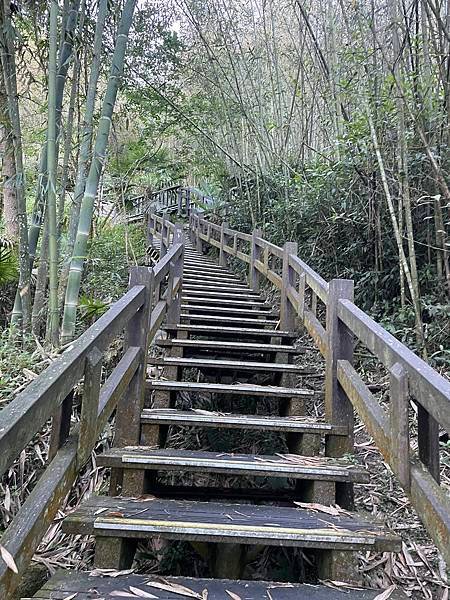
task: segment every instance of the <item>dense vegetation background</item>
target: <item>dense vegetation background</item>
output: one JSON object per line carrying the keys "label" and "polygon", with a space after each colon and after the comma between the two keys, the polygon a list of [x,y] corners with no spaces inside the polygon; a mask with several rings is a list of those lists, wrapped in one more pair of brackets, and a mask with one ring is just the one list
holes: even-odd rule
{"label": "dense vegetation background", "polygon": [[[450,240],[450,2],[444,0],[89,0],[0,0],[0,407],[52,362],[57,354],[126,290],[129,265],[141,263],[146,242],[142,227],[127,225],[126,216],[135,196],[147,196],[170,181],[186,183],[215,198],[211,218],[228,220],[231,226],[248,232],[259,227],[272,242],[298,241],[300,256],[326,278],[347,277],[356,280],[356,302],[445,375],[450,365]],[[407,534],[400,556],[364,554],[362,561],[367,578],[379,588],[399,580],[416,597],[434,598],[429,583],[449,598],[445,567],[370,438],[357,426],[357,450],[371,473],[371,491],[359,501],[366,510],[392,517]],[[0,530],[6,527],[34,484],[48,448],[48,430],[1,482]],[[36,558],[49,568],[82,562],[90,550],[79,541],[71,548],[57,526],[48,535]],[[104,484],[104,473],[95,467],[80,481],[69,503]],[[448,440],[442,439],[443,482],[448,483]],[[282,577],[299,566],[283,560],[272,573]],[[191,555],[168,556],[192,567]]]}
{"label": "dense vegetation background", "polygon": [[[110,2],[106,0],[23,1],[1,3],[1,43],[0,144],[2,156],[0,283],[2,326],[31,332],[56,346],[73,338],[87,312],[91,314],[117,296],[100,278],[79,281],[87,258],[87,272],[100,262],[97,249],[106,247],[111,236],[123,239],[123,265],[137,259],[122,218],[133,196],[146,194],[168,181],[184,181],[215,197],[215,212],[243,230],[262,228],[266,237],[281,245],[286,239],[298,241],[300,255],[325,277],[354,277],[358,303],[436,365],[445,368],[450,359],[446,341],[449,331],[449,224],[450,8],[444,0],[378,1],[271,0],[247,3],[239,0]],[[129,34],[127,52],[120,45],[119,28]],[[124,68],[120,89],[115,87]]]}

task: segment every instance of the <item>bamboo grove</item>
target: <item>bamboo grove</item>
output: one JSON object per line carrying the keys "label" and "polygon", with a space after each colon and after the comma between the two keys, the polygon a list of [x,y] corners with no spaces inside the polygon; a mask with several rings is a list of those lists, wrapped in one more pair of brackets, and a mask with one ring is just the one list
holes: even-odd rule
{"label": "bamboo grove", "polygon": [[[267,0],[148,1],[68,0],[13,3],[1,0],[1,42],[2,219],[4,235],[17,246],[19,274],[16,298],[11,318],[14,328],[45,336],[53,345],[69,342],[75,334],[83,269],[98,215],[103,177],[114,172],[120,182],[115,201],[120,213],[132,188],[142,193],[166,180],[185,181],[217,199],[217,211],[226,203],[233,225],[250,230],[258,226],[276,243],[283,239],[297,240],[301,251],[323,275],[354,278],[368,292],[359,300],[380,319],[395,312],[410,322],[417,350],[425,356],[446,338],[450,284],[449,206],[450,88],[450,4],[444,0]],[[29,172],[30,114],[39,114],[45,134],[31,189],[23,174]],[[24,98],[38,76],[44,80],[40,93],[41,113]],[[439,333],[430,333],[429,322],[438,317]],[[30,51],[35,55],[33,69],[26,64]]]}

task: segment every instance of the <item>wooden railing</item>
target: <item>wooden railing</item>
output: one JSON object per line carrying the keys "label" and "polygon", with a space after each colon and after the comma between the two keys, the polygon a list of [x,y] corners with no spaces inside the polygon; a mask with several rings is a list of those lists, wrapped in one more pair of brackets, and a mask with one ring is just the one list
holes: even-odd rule
{"label": "wooden railing", "polygon": [[[1,537],[0,544],[13,559],[12,565],[0,559],[0,598],[10,598],[39,544],[71,489],[80,471],[89,459],[97,441],[113,412],[118,408],[114,446],[134,445],[139,442],[140,415],[144,400],[147,348],[164,319],[174,323],[179,322],[184,244],[181,229],[173,227],[171,243],[164,256],[153,268],[137,267],[130,270],[129,291],[119,300],[67,349],[1,412],[0,431],[0,475],[5,474],[27,446],[52,417],[52,427],[49,456],[45,468],[32,491]],[[106,350],[124,334],[122,355],[108,377],[104,381],[103,370]],[[79,423],[71,425],[75,394],[74,389],[82,381],[83,385]]]}
{"label": "wooden railing", "polygon": [[212,205],[213,201],[211,197],[204,194],[195,188],[182,186],[180,183],[175,185],[171,185],[151,193],[149,196],[144,195],[138,196],[132,199],[132,206],[127,215],[129,221],[139,220],[144,215],[152,211],[159,213],[164,212],[176,211],[178,216],[184,214],[189,215],[193,207],[201,212],[205,206],[207,207]]}
{"label": "wooden railing", "polygon": [[[333,424],[347,426],[349,433],[348,439],[343,436],[329,436],[326,449],[327,455],[336,456],[353,451],[353,429],[355,409],[417,511],[424,524],[446,561],[450,566],[450,503],[449,492],[439,484],[440,463],[439,440],[439,427],[450,434],[450,383],[353,303],[353,281],[338,279],[327,282],[297,256],[297,244],[287,241],[283,248],[264,240],[258,230],[249,235],[231,229],[224,223],[217,225],[192,212],[190,216],[191,240],[201,252],[205,245],[216,248],[222,265],[230,258],[236,258],[247,265],[249,281],[254,290],[258,290],[263,277],[280,291],[280,328],[294,330],[298,322],[304,325],[323,356],[326,364],[325,403],[326,416]],[[369,388],[356,368],[353,353],[356,342],[365,348],[388,371],[390,380],[388,411],[383,407]],[[410,406],[412,402],[417,408],[417,437],[410,430]]]}

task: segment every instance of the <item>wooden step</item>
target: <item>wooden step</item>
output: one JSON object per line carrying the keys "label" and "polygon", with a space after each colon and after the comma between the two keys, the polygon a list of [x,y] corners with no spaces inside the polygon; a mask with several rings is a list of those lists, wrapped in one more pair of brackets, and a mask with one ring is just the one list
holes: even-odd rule
{"label": "wooden step", "polygon": [[213,295],[198,296],[184,293],[182,295],[182,300],[193,305],[201,304],[205,301],[213,305],[218,305],[222,308],[233,307],[263,307],[270,308],[265,302],[264,300],[258,300],[251,297],[247,298],[244,297],[240,299],[231,299],[220,297]]}
{"label": "wooden step", "polygon": [[197,264],[216,267],[225,268],[216,262],[212,260],[206,258],[193,253],[185,252],[184,255],[184,259],[186,263]]}
{"label": "wooden step", "polygon": [[98,496],[93,495],[63,520],[63,532],[70,534],[145,539],[157,537],[179,540],[240,543],[325,549],[392,551],[401,550],[400,540],[380,524],[355,513],[344,511],[337,516],[318,511],[295,507],[273,506],[159,499],[153,496],[134,498]]}
{"label": "wooden step", "polygon": [[227,298],[241,300],[263,300],[260,294],[258,294],[246,291],[240,291],[236,292],[230,291],[213,290],[209,289],[195,289],[183,287],[183,296],[187,296],[191,297],[196,296],[207,299],[214,298]]}
{"label": "wooden step", "polygon": [[268,329],[228,327],[211,326],[205,325],[179,324],[181,325],[165,325],[162,329],[170,331],[174,331],[178,330],[183,331],[188,331],[194,334],[210,335],[212,337],[225,334],[230,335],[244,336],[285,337],[292,338],[297,337],[295,333],[273,329]]}
{"label": "wooden step", "polygon": [[183,281],[186,282],[210,283],[214,284],[219,283],[224,284],[229,283],[235,285],[243,283],[237,276],[229,274],[225,276],[223,275],[207,275],[195,273],[188,273],[183,270]]}
{"label": "wooden step", "polygon": [[204,369],[212,369],[216,371],[225,370],[245,371],[275,373],[293,373],[303,375],[316,374],[318,369],[313,369],[294,364],[289,364],[269,362],[260,362],[212,359],[204,358],[189,358],[167,357],[149,357],[148,363],[154,365]]}
{"label": "wooden step", "polygon": [[186,261],[185,259],[184,263],[183,270],[188,273],[190,272],[195,273],[207,273],[223,275],[227,275],[231,274],[229,271],[222,267],[215,265],[211,265],[211,266],[199,263],[195,261]]}
{"label": "wooden step", "polygon": [[[124,574],[114,574],[114,577],[101,575],[97,572],[61,570],[55,573],[32,598],[44,600],[69,600],[83,600],[112,599],[120,591],[137,599],[150,593],[160,600],[181,600],[188,597],[192,598],[216,600],[230,600],[232,592],[235,598],[258,600],[374,600],[382,590],[339,589],[335,587],[256,581],[239,581],[212,579],[198,579],[183,577],[163,577],[152,574],[138,575],[134,573]],[[389,596],[389,600],[407,600],[403,592],[395,591]],[[134,594],[130,590],[135,590]]]}
{"label": "wooden step", "polygon": [[208,427],[220,429],[237,429],[269,431],[275,431],[283,433],[306,433],[324,435],[330,434],[337,435],[347,435],[347,427],[332,425],[311,417],[298,417],[292,416],[286,417],[255,415],[239,415],[230,413],[214,412],[197,409],[186,410],[170,409],[143,409],[141,422],[151,424],[202,427]]}
{"label": "wooden step", "polygon": [[369,483],[369,476],[365,469],[346,460],[319,456],[310,457],[290,454],[273,456],[242,454],[230,454],[213,452],[169,449],[156,449],[142,446],[134,447],[113,448],[97,456],[97,462],[100,466],[134,469],[141,469],[157,471],[177,471],[225,474],[237,476],[245,475],[320,481]]}
{"label": "wooden step", "polygon": [[244,315],[261,316],[268,318],[278,319],[279,318],[277,313],[270,309],[261,307],[256,308],[239,308],[227,306],[216,306],[196,304],[182,303],[180,307],[184,310],[193,310],[198,313],[202,312],[211,313],[218,313],[222,314],[225,313],[235,315]]}
{"label": "wooden step", "polygon": [[264,319],[254,319],[237,317],[214,315],[215,316],[190,313],[181,313],[180,317],[182,321],[197,321],[209,323],[230,323],[234,326],[243,325],[241,326],[249,325],[261,327],[268,325],[272,326],[276,323],[272,320]]}
{"label": "wooden step", "polygon": [[196,340],[172,338],[164,340],[159,338],[156,342],[157,345],[163,347],[182,347],[194,349],[220,351],[228,352],[229,351],[259,353],[270,353],[277,352],[299,354],[305,350],[291,346],[274,344],[264,344],[239,342],[206,340]]}
{"label": "wooden step", "polygon": [[214,263],[210,263],[194,259],[185,258],[183,263],[185,268],[200,269],[208,271],[224,273],[230,272],[228,270],[221,266]]}
{"label": "wooden step", "polygon": [[258,293],[253,291],[249,288],[247,284],[242,283],[231,285],[228,283],[214,283],[214,284],[188,281],[183,281],[183,290],[204,291],[220,291],[227,290],[231,292],[246,292],[252,295],[258,295]]}
{"label": "wooden step", "polygon": [[299,397],[304,398],[312,398],[315,394],[314,390],[305,389],[246,384],[227,384],[203,382],[177,381],[159,380],[146,381],[147,389],[152,390],[161,390],[173,392],[204,392],[218,394],[249,395],[264,397],[287,398]]}

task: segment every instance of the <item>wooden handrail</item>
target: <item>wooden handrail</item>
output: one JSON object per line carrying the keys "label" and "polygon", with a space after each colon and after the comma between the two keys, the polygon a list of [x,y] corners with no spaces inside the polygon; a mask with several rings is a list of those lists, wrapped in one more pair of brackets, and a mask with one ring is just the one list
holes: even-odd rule
{"label": "wooden handrail", "polygon": [[132,207],[127,213],[128,219],[133,221],[142,219],[147,214],[153,210],[160,211],[166,211],[172,209],[176,209],[178,215],[182,215],[183,209],[188,216],[193,208],[201,212],[203,211],[202,205],[209,205],[213,202],[212,198],[203,194],[195,188],[176,184],[156,190],[149,195],[142,195],[134,197],[131,201]]}
{"label": "wooden handrail", "polygon": [[[439,484],[439,427],[450,433],[450,383],[429,365],[377,323],[353,303],[353,285],[351,281],[337,279],[327,282],[293,252],[289,242],[282,248],[264,239],[258,230],[249,235],[229,228],[227,224],[213,226],[198,213],[190,213],[191,238],[198,250],[202,251],[204,246],[219,249],[220,264],[225,265],[229,256],[249,265],[249,285],[259,289],[261,275],[281,294],[282,329],[294,329],[296,321],[301,323],[311,336],[326,362],[326,383],[325,406],[328,419],[335,425],[346,425],[351,433],[353,429],[353,408],[357,411],[387,462],[391,467],[446,561],[450,566],[450,500],[447,493]],[[383,407],[365,384],[353,364],[353,347],[356,341],[369,350],[391,374],[389,412]],[[418,407],[418,455],[413,452],[408,424],[408,405],[413,401]],[[351,436],[346,440],[347,450],[342,444],[343,436],[338,441],[331,436],[327,443],[327,454],[336,456],[352,450]],[[220,239],[215,239],[207,234],[212,230],[220,232]],[[318,313],[318,299],[323,303],[322,320]],[[247,251],[239,249],[239,243],[250,243]]]}
{"label": "wooden handrail", "polygon": [[[178,323],[180,319],[184,242],[181,230],[173,226],[173,244],[154,268],[136,267],[130,271],[130,290],[122,297],[2,411],[0,430],[0,470],[2,474],[10,467],[33,437],[40,432],[49,418],[53,416],[50,458],[32,491],[1,537],[0,543],[11,555],[18,570],[18,575],[0,560],[0,598],[9,598],[17,587],[24,572],[82,468],[89,458],[99,437],[113,412],[118,408],[114,444],[119,446],[138,442],[140,434],[140,413],[143,406],[148,346],[165,317],[172,323]],[[123,354],[105,382],[101,384],[102,366],[106,349],[125,332]],[[75,427],[71,423],[72,405],[75,387],[83,380],[80,422]]]}

